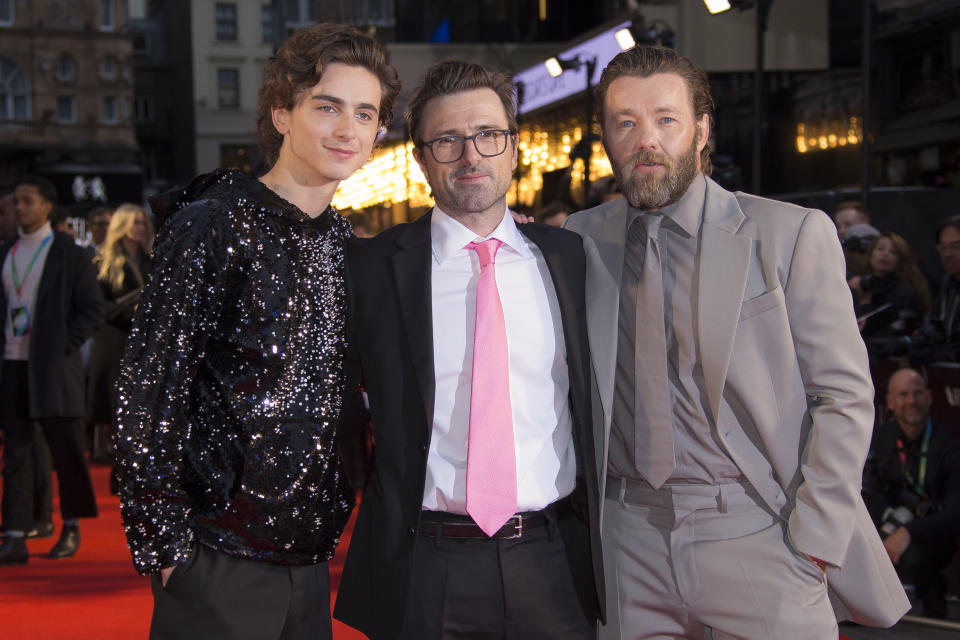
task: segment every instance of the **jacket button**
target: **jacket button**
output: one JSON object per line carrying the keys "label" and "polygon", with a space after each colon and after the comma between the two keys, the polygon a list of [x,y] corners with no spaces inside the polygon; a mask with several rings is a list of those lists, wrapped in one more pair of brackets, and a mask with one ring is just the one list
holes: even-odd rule
{"label": "jacket button", "polygon": [[411,537],[415,537],[415,530],[413,527],[409,527],[407,530],[408,536]]}
{"label": "jacket button", "polygon": [[426,443],[421,442],[420,445],[420,449],[421,453],[426,453],[427,451],[427,447]]}

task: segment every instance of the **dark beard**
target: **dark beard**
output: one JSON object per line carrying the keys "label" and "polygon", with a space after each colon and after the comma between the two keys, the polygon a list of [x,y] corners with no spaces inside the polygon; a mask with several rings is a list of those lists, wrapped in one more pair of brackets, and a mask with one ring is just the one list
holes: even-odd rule
{"label": "dark beard", "polygon": [[[613,164],[614,172],[622,192],[632,207],[643,210],[656,210],[678,201],[686,191],[697,173],[697,160],[699,153],[697,149],[698,137],[694,135],[694,139],[688,150],[674,161],[670,160],[666,155],[650,151],[641,151],[636,153],[623,165]],[[633,174],[633,167],[642,162],[654,162],[662,164],[667,169],[661,178],[653,174],[643,175]]]}

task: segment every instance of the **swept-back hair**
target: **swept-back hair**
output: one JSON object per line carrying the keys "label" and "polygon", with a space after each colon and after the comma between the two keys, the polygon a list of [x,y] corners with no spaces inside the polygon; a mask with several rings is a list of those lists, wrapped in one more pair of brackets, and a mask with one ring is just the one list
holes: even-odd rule
{"label": "swept-back hair", "polygon": [[421,147],[423,143],[423,114],[426,104],[433,98],[477,89],[488,88],[495,92],[503,105],[510,131],[517,132],[516,105],[516,93],[509,76],[480,64],[456,60],[444,60],[433,65],[425,71],[418,86],[414,89],[407,106],[405,116],[411,138],[416,147]]}

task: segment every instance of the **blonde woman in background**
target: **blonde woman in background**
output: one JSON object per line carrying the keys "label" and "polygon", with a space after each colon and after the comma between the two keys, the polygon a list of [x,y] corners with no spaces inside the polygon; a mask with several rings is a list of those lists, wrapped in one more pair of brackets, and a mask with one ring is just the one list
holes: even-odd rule
{"label": "blonde woman in background", "polygon": [[116,396],[115,388],[124,346],[141,292],[151,268],[151,252],[154,234],[152,224],[141,207],[127,203],[119,206],[112,215],[101,251],[94,260],[99,282],[106,306],[105,322],[94,336],[87,392],[87,421],[94,424],[93,456],[95,460],[112,462],[113,450],[111,440],[115,430]]}

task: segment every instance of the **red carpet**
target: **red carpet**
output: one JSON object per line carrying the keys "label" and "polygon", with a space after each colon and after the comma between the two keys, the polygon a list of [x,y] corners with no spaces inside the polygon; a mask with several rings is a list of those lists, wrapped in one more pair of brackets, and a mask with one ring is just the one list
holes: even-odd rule
{"label": "red carpet", "polygon": [[[135,640],[147,638],[152,605],[149,581],[133,570],[120,522],[119,500],[108,491],[108,467],[94,465],[91,470],[98,497],[100,517],[94,520],[81,520],[82,543],[78,554],[71,559],[51,560],[45,556],[57,538],[29,541],[30,561],[26,566],[0,568],[0,638],[5,640]],[[332,603],[339,580],[354,518],[351,518],[331,566]],[[334,621],[334,640],[364,640],[366,636]],[[57,536],[61,527],[56,507],[54,516]]]}
{"label": "red carpet", "polygon": [[[54,518],[56,530],[54,538],[27,542],[31,556],[28,565],[16,567],[0,567],[0,638],[8,640],[135,640],[147,638],[152,605],[149,581],[134,571],[120,523],[119,500],[108,491],[108,467],[94,465],[91,469],[98,498],[100,517],[93,520],[81,520],[82,543],[79,552],[71,559],[51,560],[45,556],[55,542],[61,527],[56,505]],[[334,589],[338,583],[353,522],[352,518],[331,567],[331,584]],[[364,635],[334,621],[335,640],[364,640]]]}

